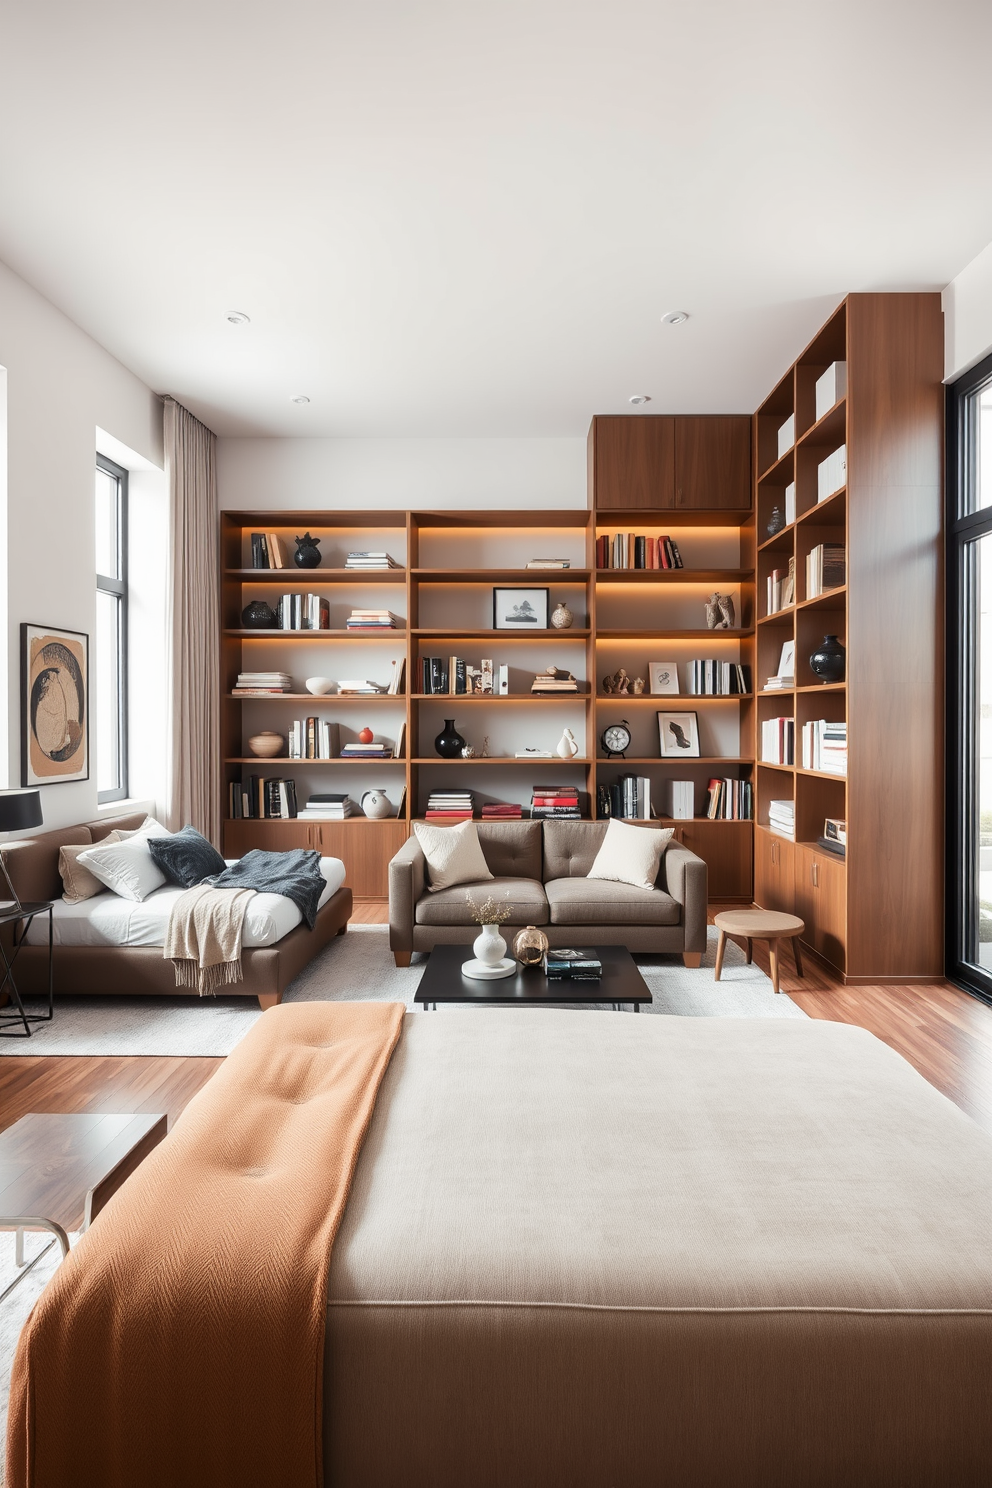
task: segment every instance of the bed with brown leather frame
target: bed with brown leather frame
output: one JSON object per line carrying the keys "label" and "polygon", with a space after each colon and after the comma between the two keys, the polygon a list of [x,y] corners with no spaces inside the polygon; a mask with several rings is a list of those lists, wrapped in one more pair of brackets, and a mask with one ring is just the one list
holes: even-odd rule
{"label": "bed with brown leather frame", "polygon": [[[54,950],[54,983],[56,993],[151,995],[176,995],[187,990],[176,987],[173,966],[164,956],[161,946],[56,946]],[[345,933],[352,910],[353,897],[350,889],[342,885],[319,910],[313,931],[301,924],[272,945],[242,951],[243,980],[225,988],[225,995],[256,996],[263,1009],[278,1004],[287,986],[333,937]],[[60,847],[100,841],[115,829],[134,830],[143,824],[145,813],[104,818],[48,832],[2,846],[3,860],[21,902],[60,899],[63,888],[58,865]],[[18,952],[16,971],[18,986],[25,992],[41,995],[47,990],[48,947],[26,944]]]}

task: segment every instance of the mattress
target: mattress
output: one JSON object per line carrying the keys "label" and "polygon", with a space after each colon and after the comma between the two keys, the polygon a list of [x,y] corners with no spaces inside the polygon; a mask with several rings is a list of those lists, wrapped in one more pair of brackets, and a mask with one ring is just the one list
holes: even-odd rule
{"label": "mattress", "polygon": [[[163,947],[172,906],[184,890],[179,886],[168,885],[156,891],[141,903],[126,900],[108,890],[75,905],[56,900],[53,910],[53,938],[56,945],[79,947],[134,946]],[[246,949],[274,945],[301,923],[302,916],[297,906],[284,895],[255,893],[249,902],[244,921],[242,945]],[[345,868],[342,860],[326,857],[320,859],[320,870],[326,882],[318,906],[323,906],[344,882]],[[47,945],[48,930],[47,917],[38,917],[32,923],[26,936],[28,944]]]}
{"label": "mattress", "polygon": [[382,1087],[330,1265],[325,1360],[325,1482],[335,1488],[606,1488],[724,1488],[931,1488],[988,1484],[992,1438],[987,1398],[992,1352],[992,1140],[894,1053],[863,1030],[816,1020],[638,1019],[620,1014],[508,1009],[411,1014]]}

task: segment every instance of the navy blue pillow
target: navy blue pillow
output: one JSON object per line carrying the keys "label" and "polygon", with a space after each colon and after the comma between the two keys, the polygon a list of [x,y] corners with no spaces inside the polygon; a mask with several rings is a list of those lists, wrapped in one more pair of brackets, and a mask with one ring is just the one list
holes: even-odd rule
{"label": "navy blue pillow", "polygon": [[169,881],[185,888],[190,888],[224,871],[226,864],[222,856],[202,834],[190,825],[186,825],[179,833],[169,836],[148,838],[148,846],[153,860]]}

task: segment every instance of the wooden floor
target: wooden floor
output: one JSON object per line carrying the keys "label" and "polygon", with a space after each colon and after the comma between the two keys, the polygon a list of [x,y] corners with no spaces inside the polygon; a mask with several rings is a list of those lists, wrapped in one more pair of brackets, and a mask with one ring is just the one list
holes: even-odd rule
{"label": "wooden floor", "polygon": [[[783,953],[782,987],[809,1016],[860,1025],[884,1040],[981,1125],[992,1133],[992,1009],[946,982],[930,984],[844,987],[824,968],[806,957],[804,980],[797,979],[787,949]],[[222,1062],[215,1058],[72,1056],[0,1058],[0,1130],[28,1111],[135,1111],[168,1113],[171,1122]],[[386,923],[387,911],[384,901],[356,901],[353,917],[355,923]],[[767,972],[767,952],[756,942],[755,962]],[[722,907],[714,903],[710,917]]]}

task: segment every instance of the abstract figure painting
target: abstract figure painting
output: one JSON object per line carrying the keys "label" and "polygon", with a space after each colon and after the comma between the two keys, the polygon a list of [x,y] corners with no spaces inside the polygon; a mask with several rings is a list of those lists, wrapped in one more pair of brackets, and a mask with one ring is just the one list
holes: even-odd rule
{"label": "abstract figure painting", "polygon": [[660,754],[662,758],[699,758],[700,752],[697,716],[695,712],[675,713],[658,712],[658,717]]}
{"label": "abstract figure painting", "polygon": [[88,636],[81,633],[21,623],[21,717],[22,723],[21,786],[33,786],[89,779],[88,680]]}

